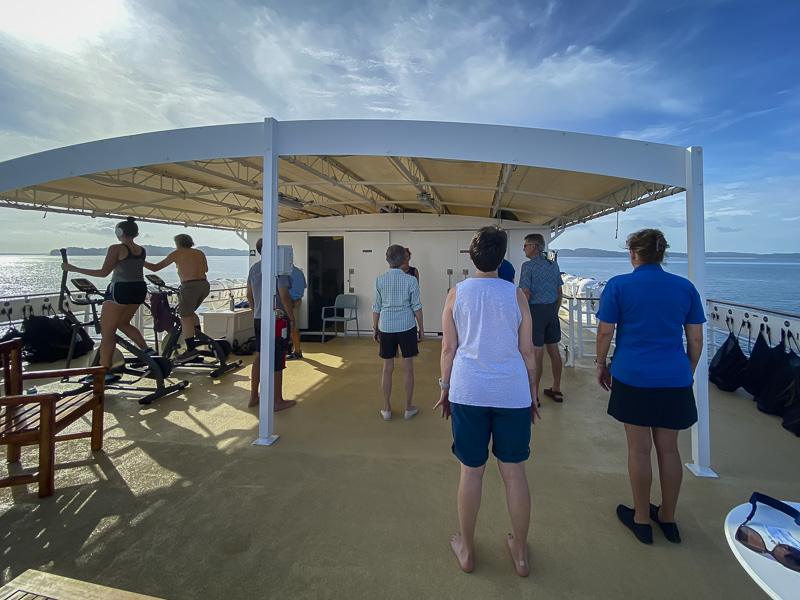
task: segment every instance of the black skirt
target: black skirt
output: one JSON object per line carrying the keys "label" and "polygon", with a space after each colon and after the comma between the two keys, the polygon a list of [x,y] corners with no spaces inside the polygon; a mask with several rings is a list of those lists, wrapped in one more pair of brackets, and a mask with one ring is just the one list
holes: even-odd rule
{"label": "black skirt", "polygon": [[628,385],[618,380],[613,380],[607,413],[620,422],[643,427],[656,427],[679,430],[687,429],[697,422],[697,409],[692,386],[673,388],[662,387],[646,388]]}

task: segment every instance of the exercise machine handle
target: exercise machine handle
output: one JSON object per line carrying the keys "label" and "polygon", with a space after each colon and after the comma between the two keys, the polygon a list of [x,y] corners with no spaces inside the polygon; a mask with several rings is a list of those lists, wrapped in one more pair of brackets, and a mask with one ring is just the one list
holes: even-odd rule
{"label": "exercise machine handle", "polygon": [[[67,285],[68,271],[62,271],[61,287],[60,290],[58,307],[60,313],[64,314],[64,307],[63,309],[65,295],[67,291]],[[62,258],[62,262],[64,263],[68,262],[67,255],[67,248],[61,248],[60,253]]]}

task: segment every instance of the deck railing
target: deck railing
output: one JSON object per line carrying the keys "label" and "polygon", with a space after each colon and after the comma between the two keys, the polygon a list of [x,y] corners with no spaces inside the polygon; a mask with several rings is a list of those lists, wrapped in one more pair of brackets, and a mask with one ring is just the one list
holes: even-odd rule
{"label": "deck railing", "polygon": [[[788,348],[791,338],[793,349],[800,347],[800,315],[775,311],[757,307],[708,299],[707,304],[707,341],[710,359],[732,331],[740,336],[740,345],[747,356],[755,342],[759,333],[763,333],[767,342],[773,346],[785,338]],[[572,297],[564,296],[559,314],[562,324],[562,343],[564,347],[566,366],[574,366],[576,358],[595,357],[595,343],[597,331],[597,322],[596,313],[599,307],[599,298]]]}

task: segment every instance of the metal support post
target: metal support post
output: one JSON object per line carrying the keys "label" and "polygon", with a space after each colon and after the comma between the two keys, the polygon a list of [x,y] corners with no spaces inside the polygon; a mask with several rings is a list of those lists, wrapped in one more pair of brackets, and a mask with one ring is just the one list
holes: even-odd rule
{"label": "metal support post", "polygon": [[278,122],[268,117],[264,123],[264,145],[262,250],[262,297],[262,330],[260,354],[260,371],[261,375],[259,417],[259,437],[253,445],[271,445],[280,437],[273,433],[274,420],[275,342],[274,296],[276,292],[278,204],[278,158],[276,145]]}
{"label": "metal support post", "polygon": [[[706,306],[706,276],[704,222],[704,193],[702,147],[689,147],[686,154],[686,206],[688,274],[698,291],[702,304]],[[706,342],[707,326],[703,325],[704,340],[698,365],[695,374],[694,388],[698,414],[698,421],[692,428],[692,456],[693,462],[686,465],[695,475],[705,477],[718,477],[710,468],[710,436],[709,409],[708,352]]]}

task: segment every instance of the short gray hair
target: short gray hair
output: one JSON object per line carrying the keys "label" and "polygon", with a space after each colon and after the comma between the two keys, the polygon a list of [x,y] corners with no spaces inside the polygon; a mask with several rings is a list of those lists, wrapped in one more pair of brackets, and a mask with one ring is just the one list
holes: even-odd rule
{"label": "short gray hair", "polygon": [[525,240],[526,244],[527,243],[536,245],[540,253],[544,253],[546,249],[546,245],[543,235],[536,233],[526,235]]}
{"label": "short gray hair", "polygon": [[390,268],[399,268],[404,263],[406,250],[405,247],[397,244],[393,244],[387,248],[386,255],[386,260]]}
{"label": "short gray hair", "polygon": [[190,248],[194,246],[193,238],[187,234],[179,234],[174,237],[174,241],[176,245],[185,248]]}

